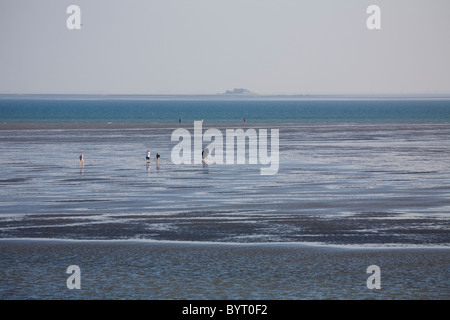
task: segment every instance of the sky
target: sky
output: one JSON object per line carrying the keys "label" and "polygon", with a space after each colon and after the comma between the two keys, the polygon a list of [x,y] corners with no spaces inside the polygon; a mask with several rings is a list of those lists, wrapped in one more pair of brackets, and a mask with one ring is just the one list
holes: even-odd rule
{"label": "sky", "polygon": [[[450,0],[309,0],[94,0],[0,0],[0,94],[215,94],[238,88],[245,88],[257,94],[450,94]],[[81,30],[69,30],[65,21],[71,16],[66,11],[71,4],[80,7]],[[381,10],[379,30],[368,30],[366,22],[370,15],[366,11],[370,5],[378,5]]]}

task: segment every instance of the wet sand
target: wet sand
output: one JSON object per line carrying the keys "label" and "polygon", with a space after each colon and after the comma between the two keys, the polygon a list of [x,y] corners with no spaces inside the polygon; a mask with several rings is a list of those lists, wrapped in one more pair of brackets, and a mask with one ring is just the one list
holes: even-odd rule
{"label": "wet sand", "polygon": [[[448,231],[449,226],[450,144],[450,125],[446,123],[373,123],[305,124],[279,123],[249,124],[245,127],[280,128],[280,168],[275,176],[260,176],[260,165],[174,165],[169,157],[175,143],[170,139],[173,128],[184,127],[191,131],[192,123],[159,124],[39,123],[21,124],[0,125],[0,157],[3,170],[0,174],[0,238],[41,238],[95,240],[138,239],[181,241],[252,242],[319,242],[331,244],[366,244],[412,246],[447,246],[450,242]],[[154,157],[157,151],[161,154],[160,164],[145,165],[145,153],[150,148]],[[83,151],[86,167],[78,168],[78,156]],[[221,123],[218,129],[229,128],[234,125]],[[204,123],[204,130],[213,125]]]}
{"label": "wet sand", "polygon": [[[175,128],[183,127],[191,130],[193,124],[133,124],[95,123],[23,124],[0,124],[0,162],[3,167],[0,177],[0,299],[7,299],[288,299],[449,299],[449,216],[450,146],[448,142],[450,127],[448,123],[298,124],[247,124],[247,127],[280,128],[280,169],[277,175],[266,177],[259,176],[259,167],[218,165],[204,167],[191,165],[177,166],[170,162],[170,135]],[[68,290],[66,268],[77,264],[81,269],[81,290]],[[366,285],[370,264],[381,267],[381,290],[369,290]],[[162,155],[159,169],[154,162],[146,167],[145,152],[149,147]],[[243,126],[243,124],[203,124],[221,129]],[[77,167],[79,152],[85,152],[85,168]]]}

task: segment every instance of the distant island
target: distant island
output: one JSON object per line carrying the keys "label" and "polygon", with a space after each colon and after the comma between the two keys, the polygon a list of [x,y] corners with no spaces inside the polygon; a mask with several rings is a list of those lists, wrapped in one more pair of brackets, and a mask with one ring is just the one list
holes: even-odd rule
{"label": "distant island", "polygon": [[232,95],[236,95],[249,94],[253,94],[252,92],[246,89],[242,88],[234,88],[232,91],[228,90],[223,94]]}

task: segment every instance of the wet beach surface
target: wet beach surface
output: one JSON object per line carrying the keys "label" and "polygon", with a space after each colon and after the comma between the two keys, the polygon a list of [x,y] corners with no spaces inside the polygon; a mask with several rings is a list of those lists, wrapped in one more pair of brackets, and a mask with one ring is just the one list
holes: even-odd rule
{"label": "wet beach surface", "polygon": [[[266,123],[248,124],[247,128],[280,129],[280,167],[277,175],[260,176],[260,165],[173,165],[169,154],[176,143],[169,140],[176,127],[192,130],[192,124],[149,125],[137,124],[15,124],[0,125],[0,259],[0,299],[449,299],[450,155],[450,127],[449,123],[281,124]],[[366,287],[367,269],[372,264],[381,268],[381,290],[371,290]],[[81,290],[68,290],[66,268],[77,264],[81,269]],[[161,154],[159,168],[154,160],[147,166],[144,155],[150,147],[153,156]],[[242,128],[240,124],[204,124],[204,128]],[[85,168],[78,167],[78,156],[83,151],[85,158]]]}
{"label": "wet beach surface", "polygon": [[[184,127],[192,132],[192,125],[94,124],[83,123],[79,128],[72,124],[42,124],[40,128],[18,124],[3,125],[0,131],[0,161],[2,168],[0,175],[0,238],[105,239],[140,239],[182,241],[209,241],[242,243],[261,242],[303,242],[339,245],[416,246],[449,246],[450,208],[450,125],[445,123],[419,124],[276,124],[249,124],[246,128],[276,128],[280,130],[280,168],[275,176],[260,176],[261,165],[173,165],[170,156],[171,150],[177,142],[170,141],[170,135],[177,127]],[[153,158],[149,166],[145,162],[145,152],[149,147],[154,158],[157,151],[162,156],[158,168]],[[215,126],[220,130],[241,126],[227,124],[204,124],[204,129]],[[78,156],[83,151],[85,158],[85,168],[78,167]]]}

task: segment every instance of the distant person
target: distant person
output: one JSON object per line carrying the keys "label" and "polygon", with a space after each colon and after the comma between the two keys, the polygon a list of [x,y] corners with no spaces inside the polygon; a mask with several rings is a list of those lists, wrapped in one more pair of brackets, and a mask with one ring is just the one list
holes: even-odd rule
{"label": "distant person", "polygon": [[84,156],[82,152],[81,155],[79,157],[80,163],[79,161],[79,166],[84,167]]}
{"label": "distant person", "polygon": [[150,150],[147,150],[146,158],[146,162],[149,163],[150,161],[150,157],[151,155]]}
{"label": "distant person", "polygon": [[179,119],[179,123],[181,123],[182,122],[182,118],[180,117]]}
{"label": "distant person", "polygon": [[246,123],[246,118],[243,119],[244,123]]}
{"label": "distant person", "polygon": [[204,164],[208,164],[208,160],[209,150],[207,147],[204,150],[203,148],[202,155],[202,163]]}
{"label": "distant person", "polygon": [[158,152],[156,155],[156,163],[158,167],[159,165],[160,154]]}

